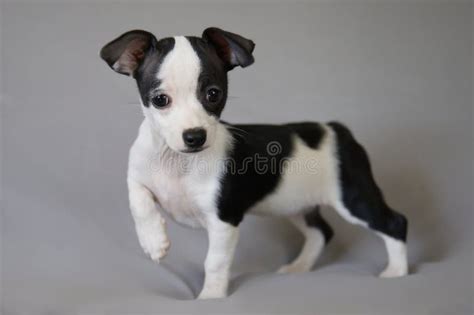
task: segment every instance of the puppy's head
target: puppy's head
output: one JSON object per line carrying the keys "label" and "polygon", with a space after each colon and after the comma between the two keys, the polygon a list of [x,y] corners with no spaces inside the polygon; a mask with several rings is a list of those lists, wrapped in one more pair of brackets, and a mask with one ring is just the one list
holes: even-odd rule
{"label": "puppy's head", "polygon": [[198,152],[212,145],[216,135],[216,127],[227,98],[227,72],[237,66],[245,67],[251,65],[254,61],[252,54],[255,45],[252,41],[235,34],[216,28],[207,28],[201,38],[179,36],[157,40],[154,35],[146,31],[136,30],[125,33],[102,48],[100,55],[112,69],[119,73],[133,77],[137,83],[144,112],[154,131],[162,135],[170,149],[181,152]]}

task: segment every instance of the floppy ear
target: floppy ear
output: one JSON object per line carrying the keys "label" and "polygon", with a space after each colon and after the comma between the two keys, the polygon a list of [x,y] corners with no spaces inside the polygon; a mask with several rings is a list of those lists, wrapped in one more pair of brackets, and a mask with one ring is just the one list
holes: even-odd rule
{"label": "floppy ear", "polygon": [[135,71],[144,59],[149,49],[155,45],[156,39],[153,34],[142,30],[133,30],[123,34],[103,47],[100,52],[100,57],[114,70],[119,73],[126,75],[133,75]]}
{"label": "floppy ear", "polygon": [[229,71],[230,70],[237,66],[246,67],[250,65],[254,62],[253,52],[255,45],[252,41],[236,34],[219,29],[220,28],[211,27],[204,30],[202,37],[214,47],[219,57],[224,63]]}

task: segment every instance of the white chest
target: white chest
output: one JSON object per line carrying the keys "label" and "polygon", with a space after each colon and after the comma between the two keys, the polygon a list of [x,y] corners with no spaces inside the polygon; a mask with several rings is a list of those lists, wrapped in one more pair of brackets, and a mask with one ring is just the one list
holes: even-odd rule
{"label": "white chest", "polygon": [[[212,205],[213,193],[204,189],[196,189],[193,184],[197,180],[193,178],[194,174],[178,174],[169,170],[161,169],[152,174],[150,180],[151,181],[150,188],[156,197],[161,208],[175,220],[180,223],[193,227],[200,227],[205,226],[205,216],[206,208]],[[200,202],[203,197],[209,200],[207,205]]]}
{"label": "white chest", "polygon": [[223,162],[222,153],[218,151],[207,150],[195,155],[178,154],[168,151],[164,152],[152,142],[146,130],[142,127],[138,137],[130,151],[128,176],[146,186],[156,198],[160,208],[178,222],[191,227],[205,227],[207,218],[209,213],[215,213],[217,209],[216,204],[219,193],[220,179],[223,168]]}

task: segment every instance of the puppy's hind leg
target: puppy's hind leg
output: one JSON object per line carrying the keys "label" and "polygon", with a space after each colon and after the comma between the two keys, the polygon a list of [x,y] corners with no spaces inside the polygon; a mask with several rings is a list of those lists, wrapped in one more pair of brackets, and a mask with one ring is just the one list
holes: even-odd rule
{"label": "puppy's hind leg", "polygon": [[317,259],[320,255],[325,245],[329,242],[333,235],[333,230],[320,214],[319,206],[310,211],[310,212],[299,214],[290,218],[290,222],[303,234],[305,239],[303,247],[297,257],[290,263],[281,267],[278,271],[278,273],[284,273],[303,272],[310,271]]}
{"label": "puppy's hind leg", "polygon": [[385,201],[382,193],[375,181],[372,172],[368,156],[364,149],[354,138],[349,130],[344,126],[338,123],[330,123],[337,136],[337,149],[339,161],[339,178],[341,198],[333,203],[333,207],[341,216],[349,222],[363,226],[379,235],[385,243],[388,257],[388,263],[386,269],[379,275],[384,278],[406,276],[408,271],[406,242],[408,223],[406,217],[390,208]]}
{"label": "puppy's hind leg", "polygon": [[387,251],[388,263],[384,271],[379,276],[383,278],[391,278],[404,276],[408,274],[407,254],[406,244],[407,222],[405,217],[399,213],[392,210],[383,204],[380,208],[365,208],[367,216],[362,215],[357,207],[349,208],[343,205],[340,205],[333,208],[345,219],[352,224],[360,225],[374,232],[383,239]]}

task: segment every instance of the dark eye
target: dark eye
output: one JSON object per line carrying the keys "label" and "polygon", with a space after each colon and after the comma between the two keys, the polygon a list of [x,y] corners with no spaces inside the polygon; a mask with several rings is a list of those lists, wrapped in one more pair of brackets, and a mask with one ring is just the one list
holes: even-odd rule
{"label": "dark eye", "polygon": [[155,108],[162,108],[166,106],[170,103],[170,98],[165,94],[160,94],[158,95],[153,97],[151,100]]}
{"label": "dark eye", "polygon": [[220,101],[221,99],[222,94],[220,90],[214,87],[207,89],[206,100],[211,103],[216,103]]}

